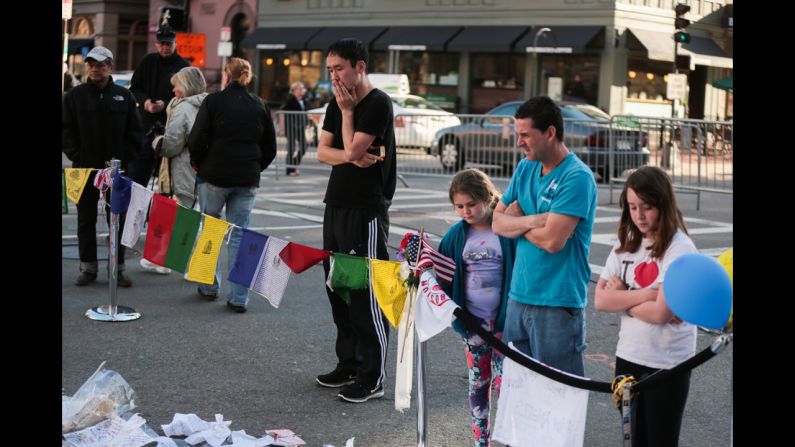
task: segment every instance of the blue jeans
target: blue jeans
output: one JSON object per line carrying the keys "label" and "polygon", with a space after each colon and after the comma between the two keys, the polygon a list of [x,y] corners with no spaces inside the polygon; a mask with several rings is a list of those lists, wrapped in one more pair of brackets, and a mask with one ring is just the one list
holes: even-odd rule
{"label": "blue jeans", "polygon": [[585,337],[585,309],[528,305],[509,299],[507,307],[503,336],[503,341],[507,344],[512,341],[515,348],[537,360],[555,368],[575,375],[584,376],[584,367],[583,352],[586,348]]}
{"label": "blue jeans", "polygon": [[[221,210],[226,207],[224,220],[240,227],[248,227],[250,217],[255,201],[257,187],[219,187],[206,182],[202,182],[197,185],[201,212],[217,218],[221,218]],[[239,245],[242,238],[242,229],[233,227],[228,246],[228,271],[233,268],[236,258]],[[246,306],[249,300],[248,288],[230,282],[230,295],[227,301],[237,305]],[[218,295],[220,288],[220,261],[217,266],[214,284],[210,285],[200,284],[199,287],[203,294],[212,295]]]}

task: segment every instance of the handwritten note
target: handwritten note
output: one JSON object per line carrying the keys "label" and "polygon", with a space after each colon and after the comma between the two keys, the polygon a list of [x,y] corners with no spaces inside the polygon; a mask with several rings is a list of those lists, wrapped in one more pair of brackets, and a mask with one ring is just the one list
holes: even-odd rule
{"label": "handwritten note", "polygon": [[503,366],[502,385],[493,432],[492,439],[515,447],[536,446],[553,447],[560,446],[570,447],[583,446],[588,399],[588,391],[571,387],[544,377],[522,366],[506,357]]}

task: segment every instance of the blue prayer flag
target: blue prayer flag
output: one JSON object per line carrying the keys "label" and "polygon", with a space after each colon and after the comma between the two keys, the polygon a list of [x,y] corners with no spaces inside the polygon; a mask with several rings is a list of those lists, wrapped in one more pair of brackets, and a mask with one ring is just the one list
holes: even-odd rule
{"label": "blue prayer flag", "polygon": [[261,258],[264,252],[268,236],[264,234],[258,233],[247,229],[243,229],[243,235],[238,250],[237,257],[228,277],[230,281],[245,287],[251,288]]}
{"label": "blue prayer flag", "polygon": [[128,209],[131,197],[131,179],[121,175],[116,170],[116,174],[113,180],[111,191],[111,212],[118,215],[125,213]]}

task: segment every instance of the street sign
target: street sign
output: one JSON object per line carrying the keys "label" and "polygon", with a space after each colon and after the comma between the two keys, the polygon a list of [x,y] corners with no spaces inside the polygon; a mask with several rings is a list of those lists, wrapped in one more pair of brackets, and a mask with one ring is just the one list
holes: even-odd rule
{"label": "street sign", "polygon": [[687,75],[683,74],[669,73],[668,76],[667,87],[667,91],[666,95],[669,100],[679,99],[683,99],[686,97]]}
{"label": "street sign", "polygon": [[224,57],[233,55],[233,46],[232,42],[228,42],[224,41],[225,42],[219,42],[218,45],[218,56]]}
{"label": "street sign", "polygon": [[220,37],[220,41],[225,42],[226,42],[230,41],[231,37],[231,27],[226,26],[222,27],[221,26]]}
{"label": "street sign", "polygon": [[186,33],[176,32],[176,49],[178,54],[190,62],[192,66],[199,67],[205,67],[206,37],[204,33]]}
{"label": "street sign", "polygon": [[62,18],[63,20],[67,20],[72,18],[72,0],[62,0]]}

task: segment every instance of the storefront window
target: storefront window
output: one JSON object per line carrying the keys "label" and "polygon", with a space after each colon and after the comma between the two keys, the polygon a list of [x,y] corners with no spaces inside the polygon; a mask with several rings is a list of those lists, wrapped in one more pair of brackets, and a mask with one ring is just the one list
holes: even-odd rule
{"label": "storefront window", "polygon": [[433,53],[414,51],[403,51],[398,54],[398,73],[408,75],[411,94],[422,96],[442,108],[451,111],[457,111],[458,101],[457,91],[459,78],[458,74],[459,54],[441,53]]}
{"label": "storefront window", "polygon": [[478,114],[486,112],[494,107],[507,101],[523,99],[523,87],[525,59],[525,55],[503,54],[498,55],[488,54],[473,54],[471,60],[472,72],[470,113]]}
{"label": "storefront window", "polygon": [[634,60],[630,59],[628,64],[627,81],[627,98],[632,99],[663,102],[667,100],[666,96],[667,86],[667,75],[672,69],[670,63],[658,62],[647,60]]}
{"label": "storefront window", "polygon": [[369,62],[368,73],[388,73],[388,53],[384,51],[373,51],[369,53]]}
{"label": "storefront window", "polygon": [[312,92],[314,88],[322,78],[322,72],[325,68],[321,51],[261,51],[260,56],[260,71],[259,94],[263,99],[267,101],[272,109],[276,109],[288,99],[290,85],[299,80],[306,86],[308,91]]}
{"label": "storefront window", "polygon": [[555,88],[554,84],[550,84],[549,78],[562,78],[562,88],[559,93],[562,100],[580,102],[584,101],[589,104],[596,104],[598,95],[600,61],[598,57],[583,56],[541,55],[540,93],[544,95],[556,96],[558,92],[551,92],[550,87]]}

